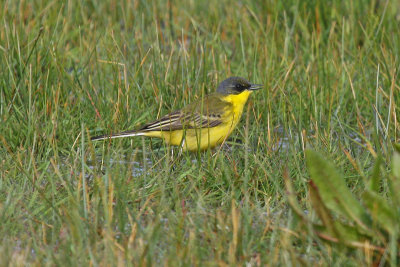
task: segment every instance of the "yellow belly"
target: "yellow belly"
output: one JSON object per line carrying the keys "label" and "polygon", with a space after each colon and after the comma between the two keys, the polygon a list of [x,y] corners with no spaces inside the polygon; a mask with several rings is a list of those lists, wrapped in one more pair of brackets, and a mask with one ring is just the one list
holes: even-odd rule
{"label": "yellow belly", "polygon": [[[204,150],[215,147],[225,141],[232,131],[232,127],[223,124],[216,127],[203,129],[189,129],[184,132],[182,131],[175,131],[171,134],[171,138],[172,139],[168,140],[168,136],[164,138],[166,142],[172,145],[178,145],[182,144],[182,149],[191,151],[200,150]],[[183,142],[181,141],[183,137]]]}
{"label": "yellow belly", "polygon": [[168,131],[161,131],[147,132],[143,133],[145,136],[162,138],[168,145],[181,146],[184,151],[195,151],[200,150],[200,151],[215,147],[225,141],[239,122],[243,109],[245,102],[246,104],[247,99],[251,92],[246,91],[238,95],[230,95],[224,98],[227,101],[233,104],[230,110],[226,110],[222,117],[222,121],[226,122],[215,127],[198,129],[192,129]]}
{"label": "yellow belly", "polygon": [[151,132],[145,133],[145,136],[162,138],[167,144],[175,146],[181,146],[184,151],[194,151],[198,150],[203,151],[221,144],[231,133],[235,125],[229,124],[222,124],[218,126],[210,128],[197,129],[177,130],[169,132],[170,131],[160,132]]}

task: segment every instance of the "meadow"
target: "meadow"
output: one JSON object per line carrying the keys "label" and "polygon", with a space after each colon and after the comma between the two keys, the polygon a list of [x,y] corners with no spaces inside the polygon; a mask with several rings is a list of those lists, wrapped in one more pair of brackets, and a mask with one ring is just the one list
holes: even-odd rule
{"label": "meadow", "polygon": [[[185,1],[179,0],[157,1],[106,1],[3,0],[0,16],[0,266],[115,266],[213,266],[316,265],[320,266],[399,265],[399,246],[400,198],[392,188],[400,188],[400,158],[393,147],[400,142],[399,106],[400,102],[400,3],[396,0],[354,1],[301,1],[297,0],[279,1]],[[91,142],[90,136],[132,129],[179,108],[214,91],[219,82],[230,76],[240,76],[265,86],[250,97],[239,125],[223,147],[203,152],[176,154],[160,140],[140,137]],[[378,205],[393,224],[387,224],[372,212],[366,227],[339,201],[349,199],[349,193],[366,208]],[[352,235],[357,242],[346,242],[339,233],[341,228],[331,221],[346,224],[362,234]],[[325,226],[330,235],[318,234],[315,224]],[[367,189],[377,193],[364,197]],[[325,180],[333,182],[325,187],[321,186]]]}

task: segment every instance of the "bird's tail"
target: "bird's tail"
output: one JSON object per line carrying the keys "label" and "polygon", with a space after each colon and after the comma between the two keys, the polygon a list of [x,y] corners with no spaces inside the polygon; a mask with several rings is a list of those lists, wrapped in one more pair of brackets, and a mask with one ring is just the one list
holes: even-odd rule
{"label": "bird's tail", "polygon": [[114,134],[103,135],[92,137],[91,140],[94,141],[108,139],[120,138],[125,137],[141,136],[145,134],[144,133],[139,131],[125,131],[127,132],[123,132]]}

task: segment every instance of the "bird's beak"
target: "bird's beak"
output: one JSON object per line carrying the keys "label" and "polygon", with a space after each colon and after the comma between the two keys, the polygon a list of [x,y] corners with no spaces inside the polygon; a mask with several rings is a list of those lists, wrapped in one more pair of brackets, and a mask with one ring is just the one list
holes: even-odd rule
{"label": "bird's beak", "polygon": [[261,84],[251,84],[250,88],[247,90],[258,90],[262,88],[264,86]]}

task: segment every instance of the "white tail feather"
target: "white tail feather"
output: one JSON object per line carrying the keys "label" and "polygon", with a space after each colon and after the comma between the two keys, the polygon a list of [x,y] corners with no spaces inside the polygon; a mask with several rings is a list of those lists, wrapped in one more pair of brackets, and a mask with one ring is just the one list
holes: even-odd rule
{"label": "white tail feather", "polygon": [[121,133],[108,135],[104,135],[93,137],[91,139],[92,141],[96,141],[100,140],[109,139],[119,138],[126,137],[143,136],[145,134],[142,132],[131,132],[129,133]]}

